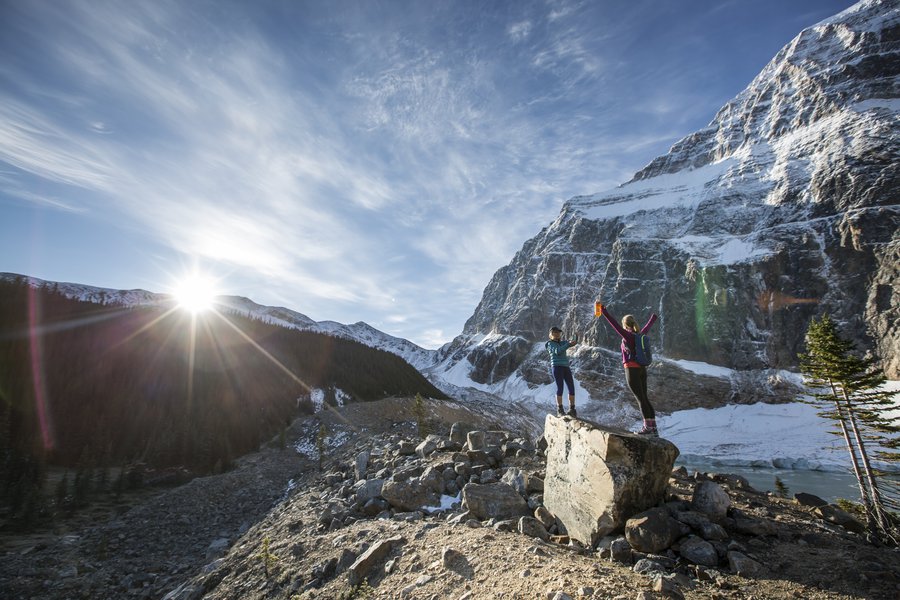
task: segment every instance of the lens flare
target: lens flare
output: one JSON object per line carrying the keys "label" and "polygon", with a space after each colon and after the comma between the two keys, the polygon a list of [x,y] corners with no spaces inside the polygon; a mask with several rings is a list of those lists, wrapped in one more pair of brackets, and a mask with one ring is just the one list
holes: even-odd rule
{"label": "lens flare", "polygon": [[761,311],[768,311],[772,312],[783,309],[790,306],[801,304],[816,304],[820,300],[816,298],[799,298],[774,290],[768,290],[759,294],[758,299],[758,304]]}
{"label": "lens flare", "polygon": [[176,286],[173,292],[173,295],[179,307],[189,311],[195,315],[211,309],[214,305],[217,294],[215,287],[215,283],[209,278],[201,275],[191,275],[181,280]]}
{"label": "lens flare", "polygon": [[28,310],[30,338],[30,351],[32,382],[34,391],[36,408],[44,449],[49,450],[54,447],[53,431],[51,422],[50,405],[47,390],[45,383],[42,336],[39,331],[39,325],[41,309],[39,295],[35,287],[29,285],[28,292]]}

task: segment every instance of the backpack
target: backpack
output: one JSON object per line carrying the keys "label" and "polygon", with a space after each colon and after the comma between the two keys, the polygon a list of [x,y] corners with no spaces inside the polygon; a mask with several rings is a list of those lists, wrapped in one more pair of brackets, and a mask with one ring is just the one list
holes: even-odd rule
{"label": "backpack", "polygon": [[642,366],[649,366],[652,362],[652,352],[649,341],[646,335],[637,333],[636,332],[634,348],[632,355],[635,361]]}

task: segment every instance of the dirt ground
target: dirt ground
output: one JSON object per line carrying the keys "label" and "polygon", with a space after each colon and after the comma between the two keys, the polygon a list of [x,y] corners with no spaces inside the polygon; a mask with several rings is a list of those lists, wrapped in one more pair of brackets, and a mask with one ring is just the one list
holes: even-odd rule
{"label": "dirt ground", "polygon": [[[747,579],[718,568],[701,572],[687,564],[674,569],[678,592],[653,591],[658,581],[604,557],[596,550],[549,542],[472,523],[450,524],[452,514],[400,515],[386,519],[366,518],[332,531],[315,527],[331,491],[323,475],[353,462],[361,448],[375,449],[393,439],[417,440],[411,398],[346,406],[298,421],[290,430],[290,445],[301,445],[324,422],[339,445],[329,447],[320,472],[315,460],[291,450],[279,450],[274,444],[239,460],[236,469],[221,475],[196,479],[185,485],[130,498],[131,506],[98,507],[52,531],[33,536],[3,536],[0,563],[0,585],[6,598],[160,598],[172,592],[172,600],[193,598],[254,599],[408,598],[412,599],[551,598],[560,591],[572,598],[651,598],[680,597],[691,599],[892,599],[900,597],[900,552],[871,545],[862,537],[818,520],[792,500],[725,486],[736,509],[777,524],[778,534],[735,539],[767,568],[762,576]],[[309,581],[332,561],[341,562],[384,540],[401,538],[361,587],[351,587],[345,573],[331,576],[322,584],[310,588]],[[430,425],[446,430],[456,421],[495,430],[505,417],[490,406],[474,410],[457,403],[428,403]],[[690,499],[695,474],[673,473],[669,493],[670,499]],[[226,553],[214,556],[209,550],[220,538],[228,541]],[[445,549],[455,550],[453,561],[445,560]]]}

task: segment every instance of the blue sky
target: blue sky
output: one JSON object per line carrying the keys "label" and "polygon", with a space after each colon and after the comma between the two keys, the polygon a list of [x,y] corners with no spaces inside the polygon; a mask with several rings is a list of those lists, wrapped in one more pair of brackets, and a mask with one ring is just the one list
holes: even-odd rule
{"label": "blue sky", "polygon": [[360,321],[432,348],[460,333],[494,271],[510,261],[522,244],[554,219],[565,199],[617,186],[682,137],[706,125],[722,105],[741,91],[782,46],[803,29],[852,5],[848,0],[410,1],[165,1],[78,1],[0,0],[0,270],[105,287],[169,292],[188,271],[198,269],[216,278],[220,291],[294,309],[317,320]]}

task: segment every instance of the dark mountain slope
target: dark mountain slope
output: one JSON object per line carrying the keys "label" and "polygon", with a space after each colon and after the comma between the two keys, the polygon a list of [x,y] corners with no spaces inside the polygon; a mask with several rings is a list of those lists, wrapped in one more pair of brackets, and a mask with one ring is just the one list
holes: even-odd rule
{"label": "dark mountain slope", "polygon": [[157,467],[185,465],[202,472],[253,449],[284,427],[300,411],[311,410],[310,392],[328,402],[361,401],[420,393],[435,398],[445,397],[408,364],[395,355],[350,340],[284,328],[238,315],[211,312],[195,315],[165,306],[117,307],[72,300],[50,289],[35,289],[22,282],[0,283],[0,447],[8,467],[12,456],[39,456],[52,464],[73,465],[86,456],[93,462],[115,464],[138,459]]}

